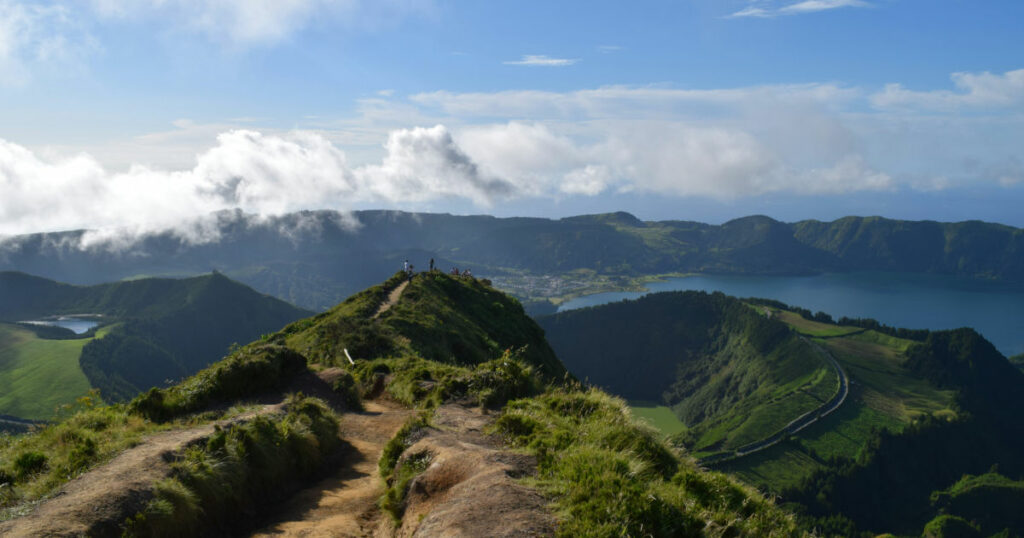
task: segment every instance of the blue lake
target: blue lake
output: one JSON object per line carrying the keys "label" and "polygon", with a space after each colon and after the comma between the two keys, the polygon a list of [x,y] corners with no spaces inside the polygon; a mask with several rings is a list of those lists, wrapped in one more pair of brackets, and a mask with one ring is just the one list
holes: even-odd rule
{"label": "blue lake", "polygon": [[59,317],[61,318],[46,320],[26,321],[21,323],[61,327],[70,330],[76,334],[83,334],[100,323],[93,319],[89,319],[70,317]]}
{"label": "blue lake", "polygon": [[792,277],[697,275],[648,284],[649,292],[610,292],[581,297],[562,304],[559,311],[598,305],[625,299],[634,299],[652,292],[684,290],[717,291],[739,297],[759,297],[773,299],[812,310],[827,312],[837,319],[842,316],[872,318],[891,326],[908,328],[947,329],[967,326],[975,328],[996,345],[1001,352],[1009,356],[1024,352],[1024,287],[945,276],[898,273],[878,273],[872,272]]}

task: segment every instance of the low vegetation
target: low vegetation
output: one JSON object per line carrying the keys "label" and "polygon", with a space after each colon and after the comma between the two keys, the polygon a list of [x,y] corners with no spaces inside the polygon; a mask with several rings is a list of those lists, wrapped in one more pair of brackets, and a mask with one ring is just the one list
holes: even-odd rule
{"label": "low vegetation", "polygon": [[560,518],[559,536],[677,536],[686,535],[733,536],[741,535],[774,536],[799,535],[791,517],[754,491],[721,474],[698,471],[691,462],[682,460],[656,431],[635,421],[623,401],[596,390],[567,389],[550,392],[538,397],[510,402],[493,428],[511,444],[522,448],[537,456],[539,475],[534,484],[553,498]]}
{"label": "low vegetation", "polygon": [[156,484],[154,497],[143,510],[125,522],[125,536],[211,536],[228,534],[249,524],[247,513],[283,498],[305,478],[311,475],[339,444],[337,418],[322,401],[293,394],[287,399],[284,414],[259,416],[249,421],[218,430],[203,443],[186,448],[180,459],[172,465],[172,476]]}
{"label": "low vegetation", "polygon": [[378,464],[379,473],[388,485],[379,503],[381,508],[390,514],[396,522],[400,521],[404,510],[404,503],[409,484],[415,477],[425,471],[430,462],[430,455],[426,453],[408,455],[403,460],[402,455],[415,441],[417,431],[429,425],[429,413],[421,413],[420,415],[410,418],[388,442],[385,446]]}
{"label": "low vegetation", "polygon": [[453,366],[417,358],[400,358],[360,361],[352,367],[353,374],[359,385],[372,389],[378,376],[384,376],[388,381],[384,388],[394,399],[407,405],[433,408],[447,401],[456,401],[479,406],[497,408],[509,400],[537,394],[543,390],[544,382],[531,366],[527,364],[509,349],[502,357],[470,367]]}
{"label": "low vegetation", "polygon": [[168,427],[155,425],[128,411],[122,406],[99,406],[94,395],[81,397],[73,407],[64,409],[65,419],[29,434],[14,436],[0,434],[0,520],[16,516],[33,502],[46,496],[71,479],[100,463],[108,460],[121,451],[138,443],[143,436]]}
{"label": "low vegetation", "polygon": [[286,347],[258,342],[237,350],[223,360],[189,378],[179,385],[164,389],[153,388],[130,403],[128,409],[154,421],[166,421],[183,415],[201,410],[213,404],[230,402],[236,399],[255,396],[270,390],[281,388],[296,374],[305,370],[306,362],[304,357]]}

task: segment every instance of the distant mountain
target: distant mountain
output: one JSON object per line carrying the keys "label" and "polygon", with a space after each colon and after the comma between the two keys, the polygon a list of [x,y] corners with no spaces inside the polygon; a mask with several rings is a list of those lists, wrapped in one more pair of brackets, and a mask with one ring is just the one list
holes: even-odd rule
{"label": "distant mountain", "polygon": [[718,226],[688,221],[644,222],[626,213],[578,216],[557,220],[359,210],[348,217],[329,211],[295,213],[268,219],[259,219],[236,212],[221,212],[205,234],[219,240],[195,244],[172,232],[148,236],[134,244],[113,243],[116,247],[77,248],[85,231],[15,236],[0,241],[0,269],[16,270],[78,284],[91,284],[141,276],[188,276],[218,270],[265,293],[314,310],[324,310],[350,294],[370,286],[402,265],[405,258],[424,270],[430,257],[446,270],[453,266],[473,269],[477,275],[563,274],[583,268],[601,275],[633,276],[679,272],[755,274],[813,274],[821,272],[866,270],[922,272],[1018,282],[1024,282],[1024,229],[975,221],[952,223],[899,221],[875,217],[847,217],[831,222],[807,221],[784,223],[762,216],[743,217]]}
{"label": "distant mountain", "polygon": [[178,380],[221,358],[232,343],[245,343],[311,313],[269,296],[261,294],[218,273],[186,279],[144,279],[91,286],[73,286],[21,273],[0,272],[0,321],[16,322],[40,317],[71,314],[100,314],[110,327],[103,338],[94,339],[82,348],[79,364],[92,386],[101,389],[102,396],[109,400],[127,399],[152,386],[162,386],[169,380]]}

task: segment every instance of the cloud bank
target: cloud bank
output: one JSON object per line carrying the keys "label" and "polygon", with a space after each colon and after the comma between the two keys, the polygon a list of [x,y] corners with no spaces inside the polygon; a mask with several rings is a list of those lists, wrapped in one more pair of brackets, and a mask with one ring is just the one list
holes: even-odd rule
{"label": "cloud bank", "polygon": [[394,131],[386,142],[387,155],[379,165],[351,167],[343,152],[317,133],[298,131],[282,136],[268,136],[255,131],[237,130],[220,134],[216,145],[198,156],[195,166],[190,170],[162,171],[138,164],[123,172],[108,172],[92,157],[85,154],[46,160],[24,147],[0,139],[0,235],[88,228],[124,228],[141,234],[171,228],[221,210],[237,208],[250,213],[273,215],[305,209],[346,209],[362,201],[390,202],[463,197],[483,205],[514,192],[514,186],[482,174],[470,159],[458,149],[444,126]]}
{"label": "cloud bank", "polygon": [[[236,208],[256,215],[276,215],[306,209],[344,210],[367,207],[490,209],[505,201],[561,200],[601,197],[613,205],[617,194],[629,193],[674,198],[692,197],[731,201],[778,193],[799,197],[872,192],[931,191],[962,187],[1018,188],[1024,181],[1019,143],[1024,135],[1024,83],[1023,70],[1003,73],[956,73],[951,89],[918,91],[892,84],[874,92],[832,84],[781,85],[699,90],[661,87],[607,87],[565,92],[523,90],[486,93],[433,92],[404,97],[378,95],[366,102],[361,117],[347,119],[335,130],[276,132],[181,123],[182,129],[219,133],[214,144],[198,149],[196,160],[158,168],[145,161],[112,169],[93,154],[31,149],[0,139],[0,235],[82,228],[126,228],[141,234],[177,226],[215,212]],[[433,127],[407,127],[412,122]]]}

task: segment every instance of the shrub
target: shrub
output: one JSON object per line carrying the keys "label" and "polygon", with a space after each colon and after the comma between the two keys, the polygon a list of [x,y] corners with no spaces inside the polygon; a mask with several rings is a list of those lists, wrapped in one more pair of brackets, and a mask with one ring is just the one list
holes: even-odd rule
{"label": "shrub", "polygon": [[47,467],[47,457],[43,454],[39,452],[30,451],[28,452],[23,452],[13,461],[14,470],[18,480],[23,480],[27,477],[43,470]]}
{"label": "shrub", "polygon": [[361,391],[359,385],[353,376],[349,372],[345,372],[334,381],[331,389],[337,394],[341,396],[347,408],[351,410],[361,411],[363,408],[360,395]]}
{"label": "shrub", "polygon": [[227,358],[198,373],[181,384],[167,389],[153,388],[130,403],[128,409],[151,420],[161,422],[204,408],[217,401],[226,401],[256,394],[284,386],[294,375],[305,369],[306,361],[303,356],[281,345],[257,343],[240,349]]}

